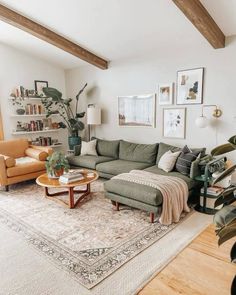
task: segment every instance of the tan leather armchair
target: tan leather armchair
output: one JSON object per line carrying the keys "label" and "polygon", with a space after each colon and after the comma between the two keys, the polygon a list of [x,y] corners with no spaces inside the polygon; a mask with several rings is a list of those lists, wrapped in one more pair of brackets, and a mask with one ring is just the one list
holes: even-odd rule
{"label": "tan leather armchair", "polygon": [[16,139],[14,140],[0,141],[0,185],[5,187],[7,191],[10,184],[14,184],[23,181],[36,178],[41,174],[45,173],[45,162],[48,156],[53,153],[52,149],[48,147],[43,147],[30,145],[27,139]]}

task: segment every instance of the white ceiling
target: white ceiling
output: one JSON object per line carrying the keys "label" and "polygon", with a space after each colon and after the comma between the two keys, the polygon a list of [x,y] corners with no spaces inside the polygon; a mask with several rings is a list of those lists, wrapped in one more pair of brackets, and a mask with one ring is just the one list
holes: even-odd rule
{"label": "white ceiling", "polygon": [[[205,46],[210,46],[207,42],[178,9],[171,0],[84,0],[49,0],[45,1],[31,0],[5,0],[0,3],[36,21],[86,48],[100,56],[112,61],[141,57],[155,54],[158,55],[165,54],[167,50],[176,50],[201,43]],[[81,60],[61,50],[22,31],[0,21],[0,42],[5,43],[67,69],[85,64]],[[202,2],[227,36],[236,34],[236,0],[202,0]]]}

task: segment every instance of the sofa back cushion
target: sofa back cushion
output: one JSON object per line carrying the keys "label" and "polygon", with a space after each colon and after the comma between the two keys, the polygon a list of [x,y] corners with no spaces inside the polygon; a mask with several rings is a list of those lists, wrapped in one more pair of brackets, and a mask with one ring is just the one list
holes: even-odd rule
{"label": "sofa back cushion", "polygon": [[0,154],[14,158],[17,158],[25,156],[25,151],[29,146],[28,140],[26,139],[14,139],[16,140],[11,140],[1,141],[0,144]]}
{"label": "sofa back cushion", "polygon": [[109,140],[97,139],[97,145],[96,147],[98,155],[101,156],[109,157],[113,158],[118,159],[119,155],[119,150],[120,140]]}
{"label": "sofa back cushion", "polygon": [[119,159],[124,160],[139,162],[153,164],[155,163],[158,145],[159,144],[138,144],[125,141],[121,140],[120,142]]}
{"label": "sofa back cushion", "polygon": [[[159,144],[157,157],[156,162],[156,164],[158,164],[160,159],[166,152],[170,150],[170,151],[174,152],[181,151],[182,149],[178,147],[171,145],[160,142],[162,143]],[[191,151],[195,153],[195,152],[199,154],[200,152],[200,156],[201,158],[205,156],[206,152],[206,148],[191,148]]]}
{"label": "sofa back cushion", "polygon": [[161,158],[165,153],[169,151],[174,152],[182,151],[181,150],[181,148],[167,144],[161,142],[159,145],[158,150],[158,152],[156,160],[156,164],[158,164]]}

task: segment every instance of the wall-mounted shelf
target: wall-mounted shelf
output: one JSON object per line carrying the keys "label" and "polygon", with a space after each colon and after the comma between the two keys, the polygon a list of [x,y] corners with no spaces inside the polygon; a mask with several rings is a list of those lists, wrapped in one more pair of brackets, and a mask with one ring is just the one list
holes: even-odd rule
{"label": "wall-mounted shelf", "polygon": [[[23,98],[17,98],[18,99],[20,99],[23,103],[23,101],[36,100],[40,100],[44,98],[50,98],[48,97],[25,97]],[[16,99],[16,98],[12,97],[9,97],[9,100],[13,100]]]}
{"label": "wall-mounted shelf", "polygon": [[31,117],[46,117],[46,114],[38,114],[26,115],[28,114],[20,115],[13,114],[9,116],[12,116],[10,117],[16,118]]}
{"label": "wall-mounted shelf", "polygon": [[29,134],[42,133],[46,133],[57,132],[60,130],[58,129],[51,129],[49,130],[32,131],[25,131],[13,132],[10,134],[15,135],[25,135]]}

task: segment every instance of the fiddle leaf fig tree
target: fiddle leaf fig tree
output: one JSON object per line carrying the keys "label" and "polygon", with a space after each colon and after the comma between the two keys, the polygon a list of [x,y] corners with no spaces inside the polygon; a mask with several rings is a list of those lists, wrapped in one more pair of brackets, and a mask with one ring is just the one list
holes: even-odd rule
{"label": "fiddle leaf fig tree", "polygon": [[69,132],[70,136],[74,136],[75,137],[79,136],[79,131],[81,131],[85,128],[84,124],[80,119],[85,116],[85,112],[78,112],[79,103],[79,99],[84,90],[87,86],[87,82],[76,96],[75,108],[73,108],[73,99],[71,98],[66,99],[62,98],[62,93],[56,89],[51,87],[43,87],[43,91],[46,97],[42,99],[42,103],[45,108],[46,112],[46,117],[49,117],[55,114],[59,114],[63,120],[62,122],[59,122],[59,128],[67,128]]}

